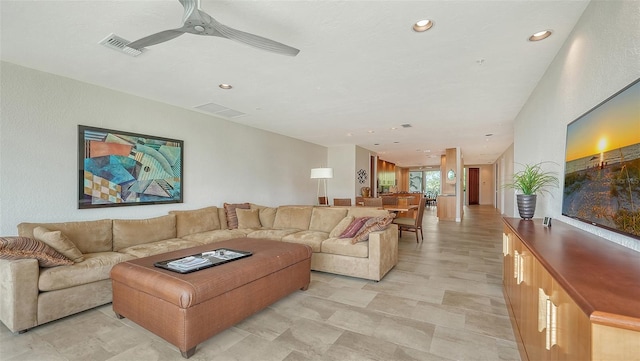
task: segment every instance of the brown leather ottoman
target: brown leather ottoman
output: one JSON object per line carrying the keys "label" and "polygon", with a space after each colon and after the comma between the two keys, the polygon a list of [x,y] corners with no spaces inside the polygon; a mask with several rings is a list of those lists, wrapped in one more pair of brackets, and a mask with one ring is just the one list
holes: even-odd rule
{"label": "brown leather ottoman", "polygon": [[[178,347],[183,357],[188,358],[193,355],[198,344],[299,289],[306,290],[310,282],[311,248],[305,245],[259,239],[240,238],[123,262],[113,267],[111,273],[113,288],[113,310],[119,318],[126,317]],[[191,273],[182,274],[155,267],[153,263],[218,249],[225,248],[253,252],[252,256]]]}

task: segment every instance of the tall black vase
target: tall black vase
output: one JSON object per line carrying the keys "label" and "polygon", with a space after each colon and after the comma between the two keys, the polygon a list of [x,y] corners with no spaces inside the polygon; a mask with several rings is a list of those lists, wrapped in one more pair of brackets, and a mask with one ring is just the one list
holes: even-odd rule
{"label": "tall black vase", "polygon": [[533,218],[535,212],[537,196],[535,194],[531,195],[517,194],[517,200],[518,210],[521,218],[528,220]]}

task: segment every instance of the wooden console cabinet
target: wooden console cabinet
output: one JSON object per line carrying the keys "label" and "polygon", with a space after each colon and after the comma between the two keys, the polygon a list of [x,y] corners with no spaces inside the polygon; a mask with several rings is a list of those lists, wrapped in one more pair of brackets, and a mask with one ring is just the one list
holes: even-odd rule
{"label": "wooden console cabinet", "polygon": [[605,240],[592,234],[560,222],[554,222],[551,228],[544,227],[539,220],[529,221],[513,218],[504,218],[503,249],[503,289],[522,360],[640,360],[640,253]]}

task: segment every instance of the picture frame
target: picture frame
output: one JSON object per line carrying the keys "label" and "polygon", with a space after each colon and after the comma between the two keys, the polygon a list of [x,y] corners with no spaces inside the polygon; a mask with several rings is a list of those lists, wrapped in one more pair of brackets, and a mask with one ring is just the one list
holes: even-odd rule
{"label": "picture frame", "polygon": [[543,222],[543,226],[547,227],[551,227],[552,218],[550,217],[544,217]]}
{"label": "picture frame", "polygon": [[78,125],[78,209],[174,203],[183,203],[183,170],[184,142],[180,140],[82,125]]}

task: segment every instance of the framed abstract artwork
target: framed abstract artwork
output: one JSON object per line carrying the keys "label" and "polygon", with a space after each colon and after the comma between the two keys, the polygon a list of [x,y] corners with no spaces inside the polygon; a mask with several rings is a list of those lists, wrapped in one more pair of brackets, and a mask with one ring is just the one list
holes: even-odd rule
{"label": "framed abstract artwork", "polygon": [[79,125],[78,130],[79,151],[78,156],[79,179],[78,205],[79,209],[88,208],[173,203],[181,203],[183,199],[183,160],[184,142],[179,140]]}

